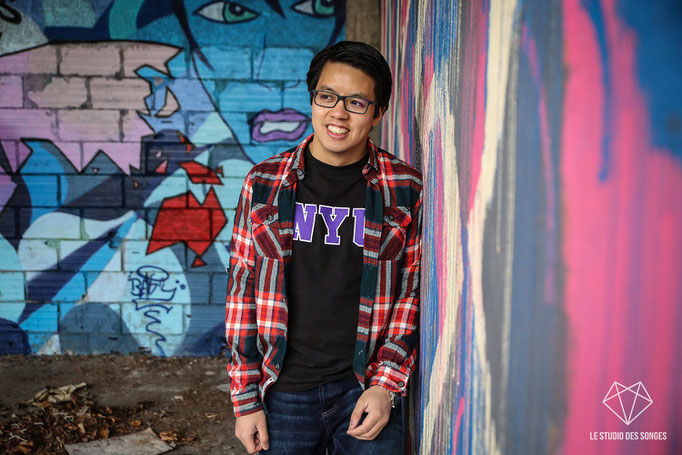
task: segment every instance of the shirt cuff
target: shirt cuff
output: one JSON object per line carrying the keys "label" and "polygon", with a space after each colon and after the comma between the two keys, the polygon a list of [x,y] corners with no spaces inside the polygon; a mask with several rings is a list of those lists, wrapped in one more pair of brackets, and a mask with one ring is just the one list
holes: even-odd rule
{"label": "shirt cuff", "polygon": [[233,394],[231,398],[232,398],[233,407],[235,416],[239,417],[251,414],[263,409],[263,405],[260,399],[257,386],[254,390],[249,390]]}
{"label": "shirt cuff", "polygon": [[407,394],[407,385],[409,376],[398,369],[382,364],[378,368],[371,378],[369,386],[378,385],[392,392],[398,393],[404,396]]}

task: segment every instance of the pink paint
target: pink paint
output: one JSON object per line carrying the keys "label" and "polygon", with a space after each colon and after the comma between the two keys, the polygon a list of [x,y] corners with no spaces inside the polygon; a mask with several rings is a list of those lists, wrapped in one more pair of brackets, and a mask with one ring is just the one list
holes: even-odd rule
{"label": "pink paint", "polygon": [[468,172],[469,177],[468,208],[469,213],[473,210],[476,197],[476,191],[481,171],[481,160],[484,147],[485,135],[485,124],[486,80],[488,36],[488,12],[480,8],[474,24],[472,26],[478,33],[477,39],[471,41],[472,45],[467,44],[467,53],[471,52],[472,64],[471,64],[473,79],[466,73],[463,82],[465,94],[470,90],[474,98],[467,101],[471,104],[465,108],[472,115],[469,120],[472,124],[470,142],[466,144],[471,149],[463,151],[463,156],[468,156],[470,160]]}
{"label": "pink paint", "polygon": [[[567,413],[562,453],[585,453],[587,449],[606,455],[622,452],[619,444],[589,441],[589,431],[663,431],[674,432],[682,416],[682,409],[673,409],[665,397],[678,385],[669,367],[676,357],[674,340],[679,339],[680,314],[677,306],[682,299],[680,284],[682,248],[682,206],[676,202],[682,198],[682,168],[669,152],[656,149],[651,143],[649,108],[637,82],[635,55],[636,38],[617,16],[614,1],[603,1],[609,62],[601,62],[593,22],[578,0],[567,1],[563,11],[566,74],[561,166],[565,223],[563,253],[566,268],[564,301],[569,324]],[[629,385],[642,380],[655,403],[626,429],[600,402],[614,380]],[[612,168],[606,182],[598,182],[603,137],[608,131],[612,139]],[[637,442],[628,447],[651,454],[670,452],[668,445]],[[606,90],[610,90],[612,123],[604,126],[601,114]],[[609,64],[614,78],[610,87],[602,87],[602,66]]]}
{"label": "pink paint", "polygon": [[464,412],[465,404],[464,397],[460,397],[457,408],[454,432],[452,434],[452,448],[456,451],[460,430]]}

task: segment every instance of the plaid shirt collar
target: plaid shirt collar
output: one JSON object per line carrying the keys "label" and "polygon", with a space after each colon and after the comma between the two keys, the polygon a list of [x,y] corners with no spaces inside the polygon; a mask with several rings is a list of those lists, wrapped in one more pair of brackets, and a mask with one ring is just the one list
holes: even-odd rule
{"label": "plaid shirt collar", "polygon": [[[283,176],[283,186],[293,185],[298,179],[303,179],[305,175],[304,156],[304,152],[306,148],[312,141],[314,134],[312,133],[299,144],[286,166]],[[369,158],[367,163],[364,167],[362,172],[366,179],[373,185],[378,185],[379,181],[380,170],[379,161],[377,157],[377,149],[372,140],[368,137],[367,146],[369,150]]]}

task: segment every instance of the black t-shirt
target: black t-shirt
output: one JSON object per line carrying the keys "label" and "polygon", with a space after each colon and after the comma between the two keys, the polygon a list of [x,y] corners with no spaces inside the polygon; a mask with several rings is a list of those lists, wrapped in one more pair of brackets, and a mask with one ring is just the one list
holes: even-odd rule
{"label": "black t-shirt", "polygon": [[359,162],[344,166],[332,166],[315,159],[306,147],[304,160],[305,177],[297,182],[295,225],[290,278],[287,284],[288,318],[288,331],[287,348],[281,374],[271,389],[283,391],[298,391],[310,389],[321,384],[343,379],[353,375],[352,362],[356,337],[363,258],[365,195],[368,182],[361,172],[368,159],[366,154]]}

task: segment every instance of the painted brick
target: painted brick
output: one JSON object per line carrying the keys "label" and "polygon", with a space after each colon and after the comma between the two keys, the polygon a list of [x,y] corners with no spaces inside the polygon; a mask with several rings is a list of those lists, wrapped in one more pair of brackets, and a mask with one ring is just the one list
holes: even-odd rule
{"label": "painted brick", "polygon": [[[15,139],[21,139],[25,137],[34,137],[37,133],[44,137],[53,135],[56,130],[56,116],[52,111],[40,109],[22,109],[0,108],[0,135],[4,140]],[[4,147],[5,141],[2,142]]]}
{"label": "painted brick", "polygon": [[[136,301],[143,303],[148,302],[157,302],[170,305],[183,304],[191,304],[194,300],[194,293],[191,294],[188,285],[187,275],[182,273],[163,273],[146,266],[128,273],[129,292],[119,300],[123,302],[128,302],[132,303]],[[208,277],[198,273],[199,276],[192,280],[192,286],[197,288],[197,295],[207,292],[208,284]],[[149,278],[155,279],[150,283]]]}
{"label": "painted brick", "polygon": [[[83,151],[83,170],[100,175],[105,174],[113,174],[122,173],[129,174],[131,171],[131,167],[136,168],[139,164],[140,150],[141,146],[139,141],[133,142],[118,142],[117,140],[113,142],[95,142],[85,141],[81,143]],[[101,151],[107,158],[111,160],[110,165],[102,166],[102,161],[97,160],[99,164],[91,162]]]}
{"label": "painted brick", "polygon": [[88,345],[90,350],[90,354],[110,353],[125,354],[135,353],[138,352],[138,344],[134,337],[128,333],[112,335],[114,334],[88,334]]}
{"label": "painted brick", "polygon": [[192,271],[192,273],[187,273],[183,276],[178,278],[188,283],[189,292],[183,293],[186,297],[183,303],[190,304],[205,304],[210,302],[210,275],[207,273],[200,273],[199,270],[204,271],[200,268]]}
{"label": "painted brick", "polygon": [[121,257],[120,252],[113,242],[105,241],[77,241],[61,240],[59,247],[59,269],[67,271],[121,271]]}
{"label": "painted brick", "polygon": [[16,74],[20,75],[29,74],[52,74],[56,73],[58,68],[57,61],[57,46],[53,45],[46,45],[27,51],[21,52],[6,56],[0,57],[0,74]]}
{"label": "painted brick", "polygon": [[306,106],[306,110],[301,112],[310,117],[311,113],[310,96],[305,81],[300,81],[302,82],[293,87],[285,83],[285,89],[283,92],[283,105],[285,108],[291,106],[299,106],[299,111],[301,106]]}
{"label": "painted brick", "polygon": [[143,137],[154,134],[154,132],[146,123],[142,118],[139,113],[133,110],[123,111],[121,117],[122,139],[125,142],[141,143]]}
{"label": "painted brick", "polygon": [[[3,216],[0,216],[0,231],[2,236],[6,239],[14,239],[16,235],[16,209],[10,208],[0,208],[3,212]],[[3,263],[3,268],[5,265]]]}
{"label": "painted brick", "polygon": [[[161,341],[158,343],[163,350],[163,355],[169,356],[174,355],[174,356],[181,355],[183,343],[185,339],[185,335],[173,335],[163,333],[165,340]],[[155,344],[153,353],[156,355],[160,355],[161,353],[155,351],[159,349],[158,348]],[[152,337],[153,340],[157,338]]]}
{"label": "painted brick", "polygon": [[20,324],[23,330],[30,333],[41,332],[58,332],[58,305],[48,303],[43,305],[42,305],[28,317],[25,321]]}
{"label": "painted brick", "polygon": [[[131,333],[148,334],[153,337],[157,336],[150,331],[171,335],[183,333],[183,325],[184,313],[183,308],[187,305],[177,304],[170,304],[166,302],[142,302],[138,304],[131,303],[129,304],[121,304],[121,319]],[[157,323],[155,319],[161,321]]]}
{"label": "painted brick", "polygon": [[87,44],[65,45],[61,46],[61,53],[62,57],[59,67],[60,74],[65,75],[96,76],[114,76],[121,70],[120,47],[115,44],[98,43],[96,44]]}
{"label": "painted brick", "polygon": [[110,237],[110,232],[118,229],[118,226],[129,221],[130,219],[135,218],[135,214],[129,212],[128,208],[87,208],[83,209],[82,214],[84,228],[85,238],[90,239],[96,239],[105,234],[109,236],[105,239],[115,244],[114,247],[119,247],[122,240]]}
{"label": "painted brick", "polygon": [[207,93],[214,93],[216,85],[215,81],[211,79],[203,79],[203,80],[184,78],[178,78],[171,81],[168,85],[173,94],[179,101],[182,106],[182,111],[185,112],[193,111],[198,112],[213,112],[215,108]]}
{"label": "painted brick", "polygon": [[58,261],[57,248],[49,245],[50,242],[42,240],[30,240],[24,239],[21,243],[18,252],[25,271],[33,271],[56,270]]}
{"label": "painted brick", "polygon": [[48,272],[27,274],[27,299],[43,302],[47,301],[54,302],[76,302],[80,300],[84,297],[86,292],[84,274],[78,273],[47,271]]}
{"label": "painted brick", "polygon": [[[130,274],[122,272],[85,272],[84,274],[87,284],[88,292],[87,297],[87,301],[91,302],[106,303],[110,303],[129,300],[130,296],[130,286],[128,278]],[[119,290],[123,290],[124,295],[121,295]]]}
{"label": "painted brick", "polygon": [[307,73],[310,62],[315,54],[310,49],[288,48],[282,48],[268,47],[265,51],[259,50],[254,57],[254,65],[256,73],[255,77],[260,80],[269,81],[298,81]]}
{"label": "painted brick", "polygon": [[[246,47],[210,46],[203,46],[202,51],[214,67],[213,74],[217,74],[226,79],[249,79],[252,77],[251,66],[251,49]],[[206,65],[197,58],[195,62],[202,68]]]}
{"label": "painted brick", "polygon": [[[123,242],[124,254],[124,258],[123,262],[125,271],[135,271],[139,268],[146,265],[153,265],[161,268],[169,272],[175,272],[184,273],[183,267],[185,254],[182,244],[176,247],[163,249],[146,256],[148,242],[144,241],[128,240]],[[173,252],[177,248],[183,249],[182,257],[178,260]]]}
{"label": "painted brick", "polygon": [[205,333],[219,325],[224,327],[225,319],[225,307],[221,305],[191,305],[191,307],[186,305],[186,313],[185,317],[190,324],[193,332]]}
{"label": "painted brick", "polygon": [[[30,193],[32,206],[34,209],[38,207],[58,207],[57,180],[57,176],[51,175],[24,175],[23,178],[25,184],[31,188],[31,192]],[[10,201],[7,205],[15,205],[21,203],[20,201]]]}
{"label": "painted brick", "polygon": [[118,141],[120,138],[119,123],[120,117],[120,112],[116,110],[104,110],[85,109],[81,110],[62,110],[58,111],[59,125],[59,136],[62,140],[83,141]]}
{"label": "painted brick", "polygon": [[179,195],[187,192],[187,178],[183,176],[177,176],[165,177],[159,176],[141,177],[135,176],[133,178],[137,186],[125,182],[125,206],[132,209],[160,207],[164,200],[170,195]]}
{"label": "painted brick", "polygon": [[61,77],[52,77],[45,83],[41,83],[36,86],[31,87],[27,81],[27,98],[40,108],[58,108],[79,107],[88,101],[87,89],[84,78],[74,77],[65,78]]}
{"label": "painted brick", "polygon": [[23,85],[21,76],[15,75],[6,75],[4,76],[0,76],[0,93],[3,95],[0,98],[0,107],[23,107]]}
{"label": "painted brick", "polygon": [[[247,121],[246,114],[236,114],[243,117],[243,122],[238,122],[234,125],[228,126],[218,113],[191,112],[188,116],[188,123],[189,135],[195,145],[211,145],[234,136],[246,138],[247,144],[250,137],[250,130]],[[242,128],[243,136],[233,133],[230,127]]]}
{"label": "painted brick", "polygon": [[63,333],[60,336],[61,354],[71,354],[80,355],[91,354],[89,343],[89,335],[85,334]]}
{"label": "painted brick", "polygon": [[0,302],[14,302],[25,299],[24,280],[24,276],[22,272],[10,272],[0,271]]}
{"label": "painted brick", "polygon": [[221,112],[258,112],[264,109],[275,111],[282,109],[282,84],[278,82],[274,83],[263,84],[252,82],[231,82],[227,81],[222,84],[218,84],[217,92],[219,108]]}
{"label": "painted brick", "polygon": [[95,303],[83,303],[72,307],[63,315],[59,324],[59,328],[60,332],[73,333],[88,333],[121,334],[120,305],[102,305]]}
{"label": "painted brick", "polygon": [[[88,192],[79,196],[75,199],[68,202],[68,207],[122,207],[121,176],[115,176],[109,175],[97,176],[83,175],[79,177],[78,182],[85,187],[92,189]],[[64,188],[66,184],[66,177],[60,176],[62,187]]]}
{"label": "painted brick", "polygon": [[244,183],[245,176],[240,178],[227,178],[222,180],[223,185],[214,187],[215,191],[223,209],[228,210],[236,209],[241,189]]}
{"label": "painted brick", "polygon": [[18,324],[9,320],[0,321],[0,351],[4,354],[10,354],[27,355],[32,352],[27,335],[23,331]]}
{"label": "painted brick", "polygon": [[1,148],[0,149],[3,150],[13,168],[15,169],[18,168],[18,164],[19,160],[17,150],[17,146],[18,142],[14,140],[4,140],[0,139],[0,144]]}
{"label": "painted brick", "polygon": [[[141,43],[129,44],[125,43],[123,49],[123,73],[125,77],[137,77],[136,70],[141,67],[148,66],[152,67],[164,73],[168,72],[166,66],[176,54],[178,55],[182,52],[177,48],[160,44],[146,43]],[[184,77],[187,73],[187,67],[183,58],[181,62],[174,62],[173,67],[173,75],[176,77]]]}
{"label": "painted brick", "polygon": [[126,78],[122,79],[106,78],[93,78],[90,82],[90,90],[92,105],[94,109],[126,109],[146,111],[147,110],[144,99],[151,94],[149,83],[139,78]]}
{"label": "painted brick", "polygon": [[[21,237],[24,239],[40,239],[44,240],[61,239],[81,239],[81,220],[75,215],[59,212],[50,212],[48,218],[42,219],[37,223],[33,223],[30,229],[26,230]],[[26,212],[21,215],[25,217],[30,213],[30,209],[26,209]]]}
{"label": "painted brick", "polygon": [[211,279],[211,298],[210,300],[211,304],[225,306],[226,302],[227,288],[227,282],[228,276],[226,271],[223,273],[216,273],[212,274]]}

